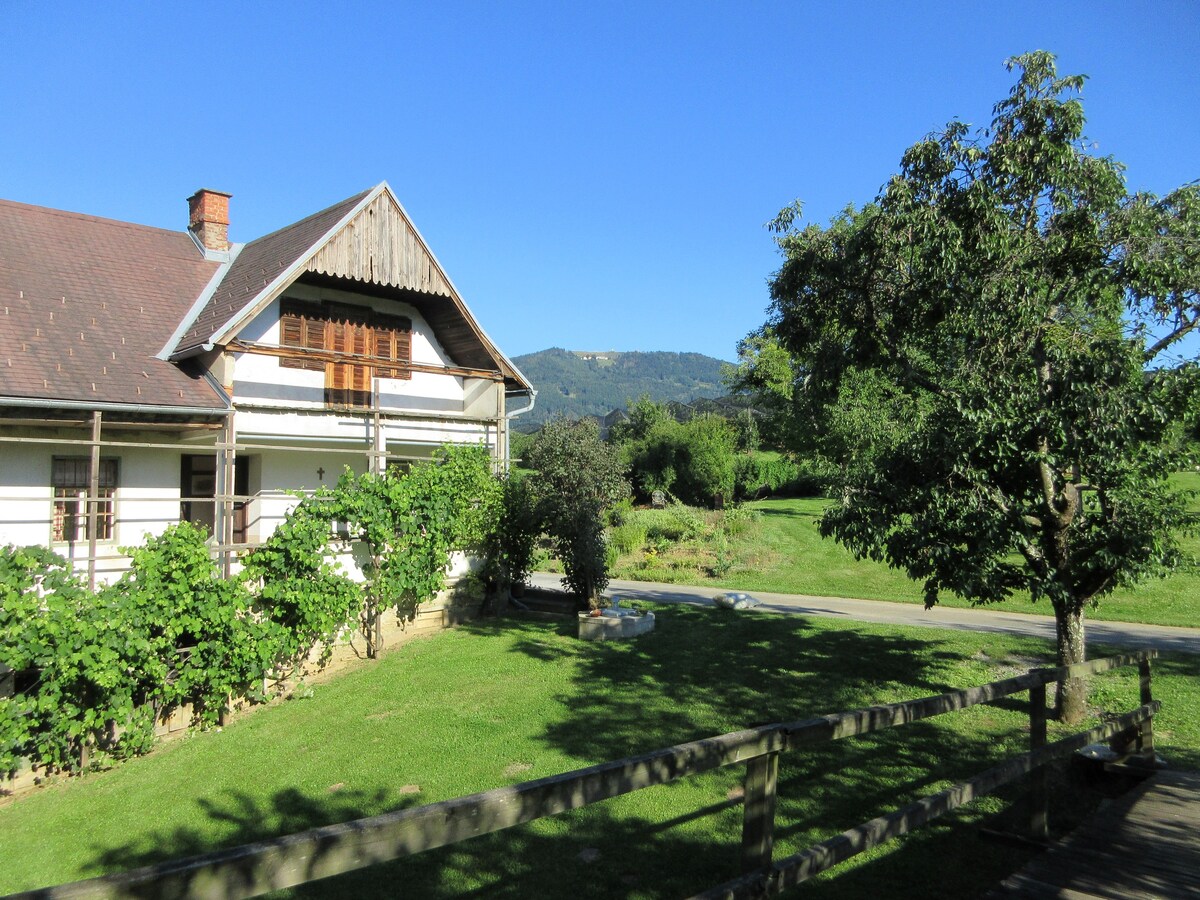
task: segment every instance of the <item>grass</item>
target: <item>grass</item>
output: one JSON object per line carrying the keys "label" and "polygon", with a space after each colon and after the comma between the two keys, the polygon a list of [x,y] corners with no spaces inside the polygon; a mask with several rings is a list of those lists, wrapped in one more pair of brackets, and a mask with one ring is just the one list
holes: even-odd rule
{"label": "grass", "polygon": [[[879,626],[674,606],[662,610],[658,630],[633,642],[591,644],[574,639],[569,622],[502,620],[471,624],[400,648],[382,659],[315,686],[312,696],[248,714],[220,731],[197,734],[113,769],[57,784],[0,807],[5,865],[0,867],[0,893],[28,889],[523,781],[763,722],[784,721],[983,683],[1050,660],[1051,646],[1033,639]],[[309,887],[300,896],[392,896],[400,883],[414,897],[672,897],[688,895],[736,875],[742,809],[732,796],[743,773],[732,767]],[[784,755],[780,778],[777,854],[787,854],[974,772],[1023,747],[1027,717],[1018,698],[863,738],[836,742]],[[916,875],[936,865],[944,896],[971,896],[1022,863],[1025,852],[980,840],[975,824],[1009,805],[1015,793],[994,798],[828,874],[806,889],[827,897],[926,897],[927,882]],[[1174,657],[1155,666],[1155,692],[1167,705],[1156,725],[1159,752],[1180,767],[1200,767],[1200,657]],[[1136,705],[1135,670],[1102,679],[1094,695],[1108,709]],[[1071,811],[1055,808],[1052,820],[1061,824]]]}
{"label": "grass", "polygon": [[[611,573],[613,578],[713,586],[745,590],[882,600],[919,604],[924,602],[923,590],[903,572],[870,560],[859,560],[834,540],[820,537],[817,523],[830,501],[818,498],[764,500],[746,504],[757,516],[749,523],[739,522],[733,530],[723,524],[722,514],[691,511],[692,518],[700,517],[705,527],[682,539],[653,542],[654,517],[670,516],[671,510],[635,510],[627,529],[637,530],[649,522],[648,539],[636,550],[620,555]],[[1164,578],[1155,578],[1106,596],[1087,613],[1090,619],[1192,627],[1200,621],[1200,569],[1192,564]],[[986,607],[1012,612],[1052,614],[1046,602],[1034,606],[1025,596]],[[1175,484],[1186,491],[1200,489],[1200,474],[1183,473],[1175,477]],[[1185,555],[1200,558],[1200,539],[1190,536],[1181,539]],[[971,603],[955,595],[944,595],[939,602],[951,607],[969,607]],[[1193,503],[1193,512],[1200,512],[1200,505]]]}

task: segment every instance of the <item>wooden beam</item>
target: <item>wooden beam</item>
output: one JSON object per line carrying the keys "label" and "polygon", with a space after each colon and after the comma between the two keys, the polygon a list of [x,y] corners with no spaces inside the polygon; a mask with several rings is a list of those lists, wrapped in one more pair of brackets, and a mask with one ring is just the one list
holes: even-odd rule
{"label": "wooden beam", "polygon": [[772,860],[777,781],[779,764],[779,753],[771,753],[748,762],[744,785],[744,796],[742,852],[742,870],[748,873],[770,865]]}
{"label": "wooden beam", "polygon": [[190,858],[31,892],[17,897],[63,900],[70,898],[162,897],[217,898],[249,897],[400,858],[573,809],[778,750],[782,748],[782,735],[751,730],[694,742],[535,781],[424,806],[320,828]]}
{"label": "wooden beam", "polygon": [[[1031,835],[1035,840],[1044,841],[1048,839],[1048,772],[1042,767],[1033,773],[1030,789],[1030,825]],[[1030,752],[1036,752],[1046,744],[1047,732],[1046,684],[1038,684],[1030,688]]]}
{"label": "wooden beam", "polygon": [[356,363],[387,368],[401,368],[416,372],[482,379],[501,382],[505,379],[504,374],[498,371],[484,369],[436,365],[416,362],[400,363],[396,360],[368,354],[336,353],[332,351],[270,345],[239,340],[229,342],[228,349],[237,352],[285,358],[298,358],[327,362]]}
{"label": "wooden beam", "polygon": [[1079,733],[1008,761],[934,795],[925,797],[896,811],[857,826],[837,836],[777,862],[768,869],[748,874],[695,896],[691,900],[738,900],[772,895],[794,886],[843,861],[901,835],[996,789],[1055,759],[1063,757],[1091,743],[1104,740],[1153,716],[1161,705],[1156,702],[1132,711],[1088,731]]}
{"label": "wooden beam", "polygon": [[[199,856],[14,896],[27,898],[164,897],[250,897],[422,852],[728,765],[756,761],[804,743],[863,734],[963,708],[1063,678],[1128,665],[1158,655],[1152,650],[1055,669],[1042,669],[991,684],[913,701],[744,730],[492,791],[311,830]],[[706,898],[759,896],[791,886],[839,862],[920,825],[1076,749],[1141,724],[1159,711],[1157,700],[1102,725],[1017,757],[976,777],[698,896]],[[770,764],[755,768],[747,798],[755,807],[751,836],[760,859],[769,837],[763,825],[772,776]]]}

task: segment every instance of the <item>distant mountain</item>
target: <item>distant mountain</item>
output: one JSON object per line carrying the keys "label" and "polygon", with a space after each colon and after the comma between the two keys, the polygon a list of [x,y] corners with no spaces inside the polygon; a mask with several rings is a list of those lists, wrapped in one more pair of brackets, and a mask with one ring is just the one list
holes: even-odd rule
{"label": "distant mountain", "polygon": [[718,398],[728,393],[720,378],[722,361],[702,354],[666,352],[571,351],[554,348],[514,358],[513,361],[539,392],[533,412],[514,420],[519,430],[529,430],[558,415],[576,418],[586,415],[602,416],[646,394],[656,401],[676,401],[686,403],[698,398]]}

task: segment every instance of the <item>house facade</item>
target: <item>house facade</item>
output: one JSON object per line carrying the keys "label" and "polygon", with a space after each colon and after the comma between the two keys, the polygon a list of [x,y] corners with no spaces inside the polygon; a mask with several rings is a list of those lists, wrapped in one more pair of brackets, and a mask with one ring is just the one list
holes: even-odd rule
{"label": "house facade", "polygon": [[128,563],[119,550],[184,519],[206,527],[227,571],[234,566],[237,552],[266,538],[303,493],[335,482],[346,466],[359,473],[427,458],[444,443],[485,444],[499,467],[506,463],[510,420],[533,405],[534,388],[485,334],[386,182],[243,245],[228,242],[230,195],[204,189],[189,198],[189,229],[170,231],[0,200],[0,544],[47,544],[100,582],[116,576]]}

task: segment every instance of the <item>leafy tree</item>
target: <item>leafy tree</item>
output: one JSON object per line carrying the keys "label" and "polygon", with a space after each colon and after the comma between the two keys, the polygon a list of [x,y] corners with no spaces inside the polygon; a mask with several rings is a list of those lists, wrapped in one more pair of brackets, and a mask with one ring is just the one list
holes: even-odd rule
{"label": "leafy tree", "polygon": [[795,357],[781,342],[774,328],[768,324],[745,337],[738,343],[738,364],[725,367],[723,377],[731,391],[748,393],[753,397],[755,405],[766,414],[761,430],[762,436],[770,446],[795,452],[809,448],[814,434],[813,424],[802,412],[803,395],[800,390],[804,375]]}
{"label": "leafy tree", "polygon": [[490,531],[485,555],[487,576],[500,598],[500,610],[507,601],[507,590],[514,585],[524,585],[532,569],[538,539],[545,529],[545,523],[529,478],[516,473],[510,473],[501,479],[501,500],[497,526]]}
{"label": "leafy tree", "polygon": [[736,431],[724,418],[711,414],[702,414],[681,425],[684,449],[678,487],[682,496],[695,502],[707,505],[720,505],[733,494],[736,453]]}
{"label": "leafy tree", "polygon": [[[1171,427],[1195,398],[1196,366],[1168,356],[1200,321],[1199,187],[1190,184],[1164,198],[1126,193],[1119,163],[1089,154],[1083,138],[1082,77],[1058,77],[1052,55],[1038,51],[1009,61],[1019,76],[1009,95],[996,105],[991,129],[977,133],[958,121],[912,147],[872,205],[840,214],[826,227],[796,227],[797,206],[782,211],[775,224],[785,263],[771,281],[772,310],[767,329],[792,356],[806,404],[831,424],[851,393],[863,398],[864,383],[906,416],[903,429],[883,429],[867,464],[842,469],[843,502],[828,512],[821,528],[859,554],[887,561],[925,583],[927,606],[947,589],[982,604],[1023,592],[1049,601],[1055,613],[1060,665],[1085,659],[1084,611],[1114,587],[1170,566],[1177,556],[1173,537],[1185,520],[1182,500],[1167,487],[1166,476],[1179,461]],[[1059,691],[1059,712],[1069,722],[1083,715],[1086,688],[1074,681]]]}
{"label": "leafy tree", "polygon": [[732,496],[739,429],[722,417],[711,413],[702,413],[685,422],[677,422],[667,403],[657,403],[644,394],[629,410],[629,419],[613,429],[610,440],[620,445],[624,461],[637,492],[645,500],[656,491],[674,493],[685,501],[697,504],[713,504],[714,498]]}
{"label": "leafy tree", "polygon": [[627,408],[628,420],[616,423],[610,430],[609,441],[616,444],[620,444],[645,438],[653,430],[665,424],[675,422],[667,402],[656,402],[649,395],[644,393]]}
{"label": "leafy tree", "polygon": [[601,441],[597,424],[592,418],[573,421],[558,418],[545,426],[526,456],[527,464],[537,471],[529,477],[531,488],[565,571],[564,585],[583,602],[595,606],[608,580],[603,541],[604,511],[629,494],[629,487],[617,449]]}

